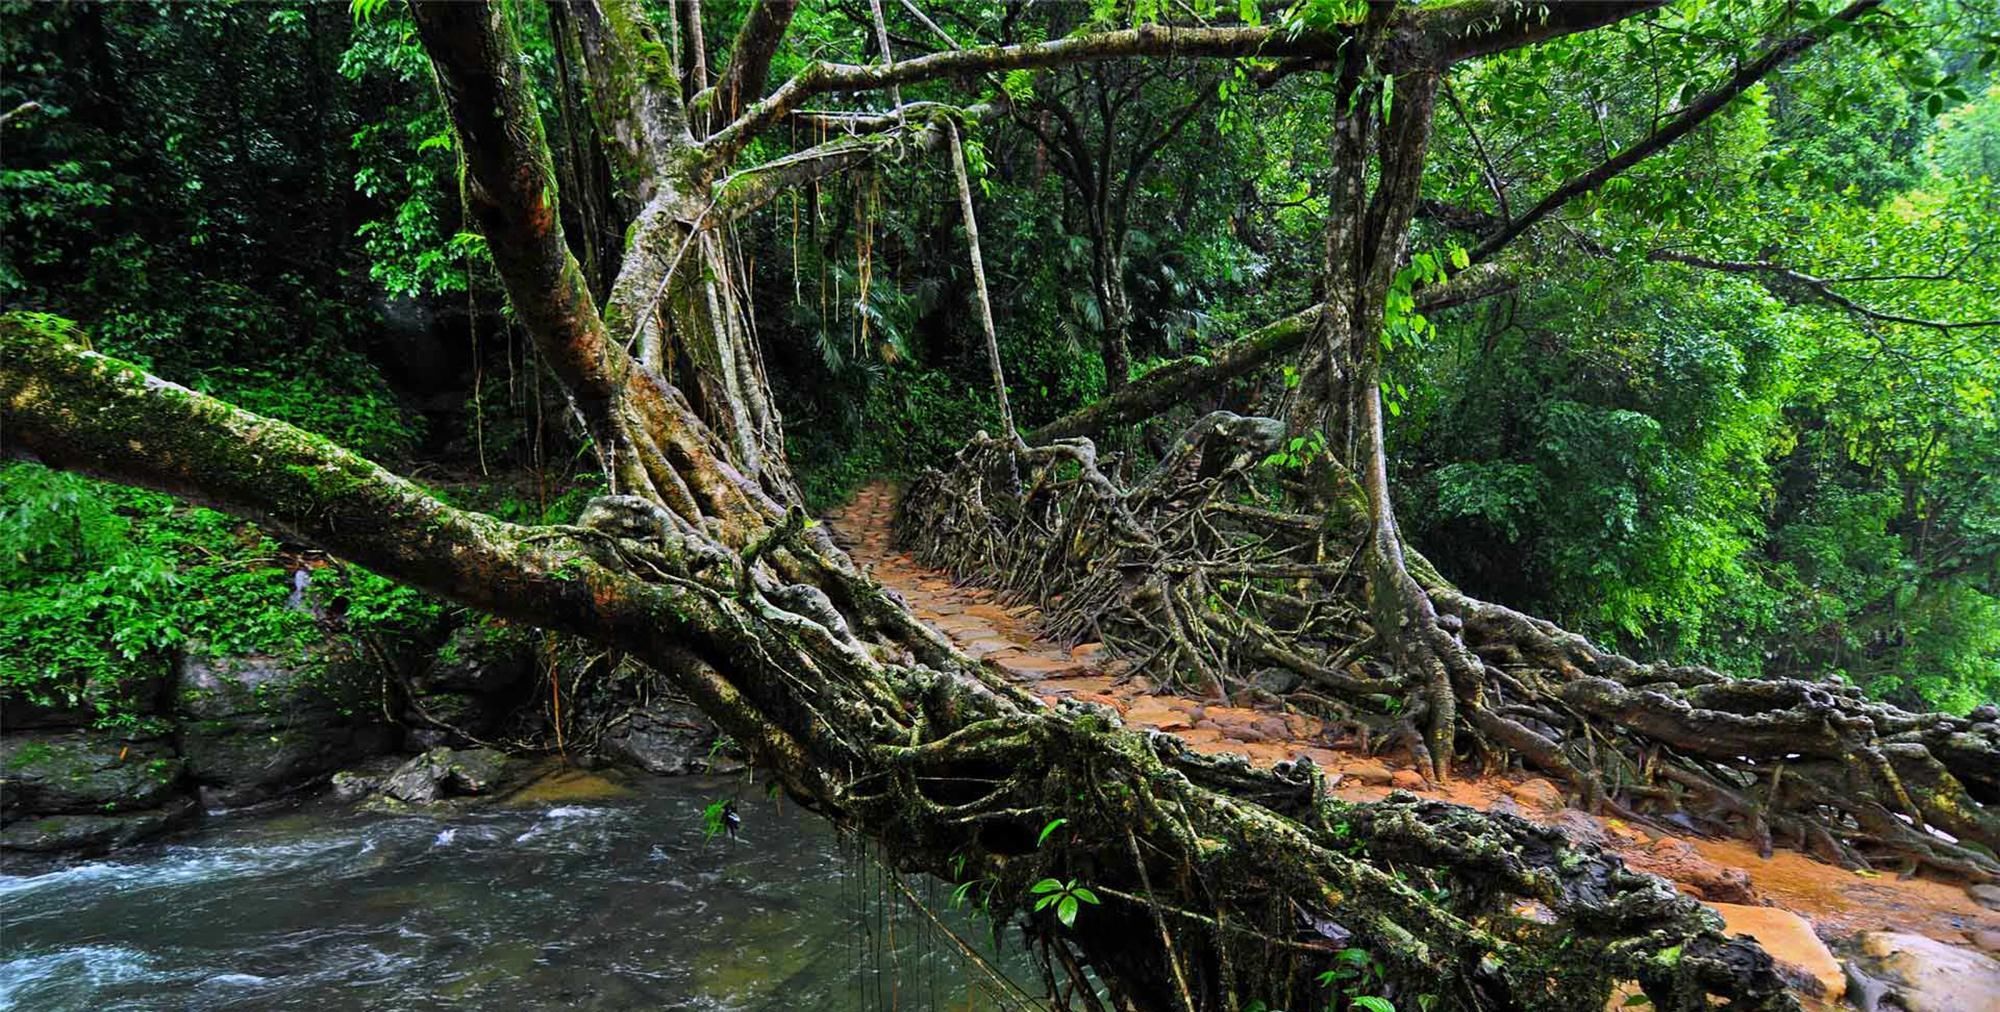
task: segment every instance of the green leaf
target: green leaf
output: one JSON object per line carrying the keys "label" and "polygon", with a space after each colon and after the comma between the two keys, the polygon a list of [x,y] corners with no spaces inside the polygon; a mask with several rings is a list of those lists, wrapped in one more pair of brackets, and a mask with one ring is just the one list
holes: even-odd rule
{"label": "green leaf", "polygon": [[1073,926],[1079,906],[1077,900],[1074,896],[1064,895],[1057,907],[1057,917],[1066,926]]}
{"label": "green leaf", "polygon": [[1100,900],[1088,887],[1076,886],[1071,891],[1071,895],[1080,901],[1094,905],[1100,904]]}
{"label": "green leaf", "polygon": [[1031,885],[1030,894],[1039,894],[1062,891],[1063,887],[1062,883],[1052,878],[1045,878]]}
{"label": "green leaf", "polygon": [[1369,1012],[1396,1012],[1395,1007],[1388,999],[1377,996],[1356,996],[1351,999],[1351,1007],[1357,1009],[1363,1009]]}
{"label": "green leaf", "polygon": [[[1048,822],[1041,831],[1037,839],[1036,845],[1038,849],[1056,829],[1066,824],[1067,819],[1059,817]],[[1044,881],[1053,882],[1053,879]]]}

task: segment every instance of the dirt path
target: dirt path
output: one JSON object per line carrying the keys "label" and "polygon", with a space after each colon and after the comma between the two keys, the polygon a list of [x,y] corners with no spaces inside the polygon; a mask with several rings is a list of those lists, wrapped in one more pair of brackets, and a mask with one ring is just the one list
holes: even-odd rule
{"label": "dirt path", "polygon": [[890,542],[895,488],[876,482],[826,517],[837,541],[880,582],[902,594],[920,617],[949,636],[962,650],[999,668],[1047,700],[1069,697],[1100,702],[1120,711],[1128,724],[1175,733],[1201,752],[1236,752],[1263,766],[1306,755],[1328,772],[1334,795],[1350,801],[1373,801],[1399,789],[1558,825],[1574,839],[1596,840],[1618,850],[1630,865],[1670,878],[1688,893],[1718,905],[1733,925],[1756,918],[1729,905],[1778,906],[1809,918],[1819,933],[1830,938],[1883,928],[1920,933],[1952,944],[1969,945],[1980,932],[2000,932],[2000,914],[1984,909],[1959,886],[1929,880],[1859,875],[1786,850],[1764,860],[1745,842],[1668,834],[1656,826],[1635,826],[1568,808],[1559,790],[1547,780],[1484,778],[1433,785],[1411,768],[1396,768],[1393,757],[1369,757],[1340,749],[1319,720],[1270,708],[1228,706],[1164,694],[1120,660],[1104,657],[1101,643],[1066,647],[1038,638],[1038,611],[1031,605],[1008,605],[989,589],[956,584],[948,575],[925,568]]}

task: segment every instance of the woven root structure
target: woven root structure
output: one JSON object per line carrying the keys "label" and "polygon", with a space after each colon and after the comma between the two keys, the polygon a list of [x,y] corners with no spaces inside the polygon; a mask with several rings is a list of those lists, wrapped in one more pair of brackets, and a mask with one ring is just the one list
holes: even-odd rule
{"label": "woven root structure", "polygon": [[1251,673],[1276,666],[1298,676],[1285,704],[1339,726],[1364,751],[1406,747],[1420,769],[1447,778],[1458,755],[1490,770],[1516,763],[1559,779],[1585,809],[1752,839],[1764,852],[1783,844],[1850,868],[1931,869],[1981,882],[1999,878],[2000,804],[2000,711],[1985,706],[1968,717],[1903,711],[1838,683],[1795,679],[1737,680],[1703,666],[1636,663],[1547,622],[1459,592],[1419,556],[1393,568],[1376,565],[1365,497],[1351,483],[1324,517],[1287,510],[1283,494],[1252,480],[1250,473],[1283,436],[1278,422],[1217,412],[1192,425],[1158,466],[1123,488],[1082,438],[1021,450],[984,437],[910,486],[897,509],[896,534],[924,562],[1038,604],[1054,638],[1102,641],[1161,684],[1210,695],[1258,695]]}

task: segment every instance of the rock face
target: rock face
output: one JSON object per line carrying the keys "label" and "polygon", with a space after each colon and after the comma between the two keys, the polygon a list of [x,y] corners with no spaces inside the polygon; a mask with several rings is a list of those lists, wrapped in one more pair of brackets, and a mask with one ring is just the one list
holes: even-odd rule
{"label": "rock face", "polygon": [[1779,969],[1802,990],[1831,1004],[1839,1002],[1847,988],[1846,976],[1840,964],[1804,918],[1779,908],[1717,903],[1710,905],[1723,917],[1726,933],[1749,935],[1761,944],[1779,964]]}
{"label": "rock face", "polygon": [[201,786],[206,803],[230,808],[257,802],[318,781],[349,762],[393,748],[398,735],[382,721],[372,693],[379,691],[378,680],[358,664],[329,656],[295,663],[264,655],[221,659],[191,654],[180,666],[173,713],[181,729],[180,742],[190,776]]}
{"label": "rock face", "polygon": [[629,710],[601,741],[600,748],[607,756],[626,761],[657,775],[678,775],[708,769],[710,755],[717,738],[717,731],[706,716],[692,706],[669,703],[654,703]]}
{"label": "rock face", "polygon": [[1974,950],[1953,946],[1919,935],[1889,932],[1872,932],[1861,936],[1861,950],[1891,981],[1892,993],[1908,1012],[2000,1012],[2000,961]]}
{"label": "rock face", "polygon": [[455,630],[438,651],[428,668],[410,680],[405,721],[410,729],[407,745],[417,748],[471,744],[466,735],[483,737],[496,734],[521,701],[535,674],[534,643],[524,631],[477,621]]}
{"label": "rock face", "polygon": [[160,737],[131,737],[107,732],[75,729],[13,733],[0,740],[0,849],[35,851],[103,850],[152,836],[188,818],[196,811],[183,779],[184,766],[171,741]]}

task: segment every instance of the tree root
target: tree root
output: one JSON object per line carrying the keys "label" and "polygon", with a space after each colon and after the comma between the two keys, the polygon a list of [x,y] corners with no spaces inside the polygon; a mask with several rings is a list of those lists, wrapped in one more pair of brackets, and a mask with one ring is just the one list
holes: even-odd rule
{"label": "tree root", "polygon": [[[915,480],[899,505],[895,533],[924,563],[996,586],[1006,599],[1035,602],[1051,634],[1070,642],[1099,637],[1169,684],[1187,671],[1201,691],[1245,683],[1258,666],[1277,665],[1304,678],[1291,702],[1408,747],[1416,764],[1443,780],[1463,747],[1492,765],[1517,762],[1564,782],[1586,808],[1698,823],[1769,846],[1795,846],[1851,863],[1894,861],[1981,881],[1999,879],[2000,805],[2000,712],[1979,711],[1969,718],[1902,711],[1842,684],[1798,679],[1737,680],[1700,666],[1643,663],[1601,649],[1552,623],[1467,596],[1446,583],[1422,557],[1386,567],[1360,503],[1333,510],[1335,522],[1291,511],[1247,476],[1270,427],[1217,412],[1180,436],[1160,465],[1120,492],[1082,439],[1028,453],[1023,495],[1009,498],[988,481],[999,446],[975,440],[950,465]],[[1356,580],[1328,558],[1370,558],[1368,580]]]}

